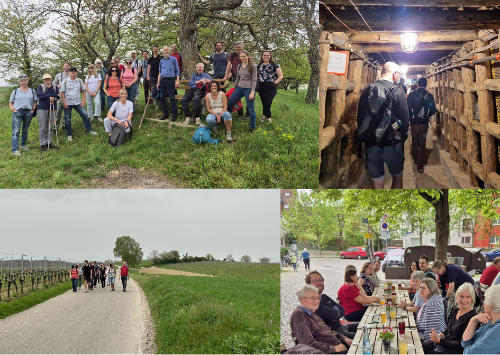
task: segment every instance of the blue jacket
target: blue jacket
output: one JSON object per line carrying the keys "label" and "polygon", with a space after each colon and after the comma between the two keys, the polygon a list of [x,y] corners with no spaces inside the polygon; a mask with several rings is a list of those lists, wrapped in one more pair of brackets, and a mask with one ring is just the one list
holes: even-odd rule
{"label": "blue jacket", "polygon": [[443,299],[440,294],[434,294],[428,301],[424,303],[421,315],[417,322],[417,328],[418,332],[424,334],[424,340],[430,340],[431,328],[435,330],[438,334],[444,332],[446,328],[445,317],[445,311]]}
{"label": "blue jacket", "polygon": [[492,326],[491,321],[483,325],[477,330],[472,338],[467,341],[462,341],[462,346],[464,349],[464,354],[500,354],[500,347],[497,342],[500,337],[500,320],[498,320]]}
{"label": "blue jacket", "polygon": [[193,74],[188,84],[192,89],[197,87],[196,81],[198,81],[202,79],[209,79],[211,82],[212,80],[211,76],[203,72],[200,76],[197,72]]}
{"label": "blue jacket", "polygon": [[301,255],[302,255],[302,259],[309,259],[310,255],[311,254],[307,251],[303,251]]}
{"label": "blue jacket", "polygon": [[56,97],[54,98],[59,99],[59,89],[56,84],[52,84],[55,88],[55,92],[51,85],[51,87],[46,88],[44,95],[43,93],[42,86],[46,84],[42,84],[38,86],[37,91],[38,101],[38,105],[37,109],[44,110],[50,110],[50,102],[49,98],[52,97]]}

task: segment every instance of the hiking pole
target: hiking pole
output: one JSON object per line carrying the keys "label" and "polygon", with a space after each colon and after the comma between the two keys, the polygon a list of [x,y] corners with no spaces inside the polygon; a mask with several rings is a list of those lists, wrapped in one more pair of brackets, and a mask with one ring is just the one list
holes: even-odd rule
{"label": "hiking pole", "polygon": [[145,116],[150,100],[149,98],[148,98],[144,112],[144,113],[141,120],[140,124],[138,128],[138,130],[140,130]]}
{"label": "hiking pole", "polygon": [[49,150],[49,135],[51,127],[50,121],[51,121],[52,114],[53,110],[53,102],[50,102],[49,107],[50,111],[49,112],[49,118],[48,127],[46,135],[47,143],[47,150]]}
{"label": "hiking pole", "polygon": [[[59,151],[58,134],[58,128],[56,122],[56,109],[53,110],[54,114],[54,118],[53,122],[54,128],[56,135],[56,142],[57,150]],[[54,104],[53,105],[54,107]]]}

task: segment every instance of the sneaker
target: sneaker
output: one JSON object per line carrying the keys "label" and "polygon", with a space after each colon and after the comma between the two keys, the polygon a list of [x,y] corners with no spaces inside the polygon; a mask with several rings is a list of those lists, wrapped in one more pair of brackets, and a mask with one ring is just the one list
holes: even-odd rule
{"label": "sneaker", "polygon": [[46,145],[42,145],[40,148],[40,149],[42,152],[47,150],[47,146]]}
{"label": "sneaker", "polygon": [[228,142],[232,142],[232,136],[231,132],[227,132],[226,135],[226,139]]}
{"label": "sneaker", "polygon": [[250,118],[250,116],[246,115],[243,117],[243,120],[249,120]]}
{"label": "sneaker", "polygon": [[87,290],[85,290],[84,293],[87,293]]}
{"label": "sneaker", "polygon": [[193,121],[191,117],[186,117],[185,121],[182,123],[187,124],[188,124],[192,122]]}
{"label": "sneaker", "polygon": [[255,129],[251,128],[248,130],[248,133],[252,133],[254,130]]}
{"label": "sneaker", "polygon": [[88,134],[93,135],[97,135],[97,133],[91,130],[87,132]]}
{"label": "sneaker", "polygon": [[49,144],[49,149],[57,149],[57,146],[53,145],[54,144]]}
{"label": "sneaker", "polygon": [[196,117],[196,125],[200,125],[201,123],[201,118],[200,117]]}
{"label": "sneaker", "polygon": [[264,115],[261,119],[261,123],[265,123],[266,119],[266,118]]}
{"label": "sneaker", "polygon": [[177,119],[177,117],[175,116],[171,116],[170,121],[171,122],[175,122]]}
{"label": "sneaker", "polygon": [[219,132],[219,128],[217,123],[213,126],[212,130],[213,128],[213,133],[215,134]]}
{"label": "sneaker", "polygon": [[246,119],[242,116],[239,116],[237,117],[241,120],[242,120]]}
{"label": "sneaker", "polygon": [[72,136],[68,136],[68,141],[72,141]]}
{"label": "sneaker", "polygon": [[103,119],[100,117],[97,118],[99,122],[103,122]]}
{"label": "sneaker", "polygon": [[162,120],[162,121],[166,119],[167,117],[166,113],[165,115],[164,113],[161,118],[158,120]]}
{"label": "sneaker", "polygon": [[29,151],[29,148],[25,145],[23,146],[22,147],[21,145],[20,150],[26,151]]}
{"label": "sneaker", "polygon": [[12,155],[17,156],[19,156],[20,158],[21,154],[19,150],[16,151],[12,152]]}
{"label": "sneaker", "polygon": [[424,169],[418,169],[416,170],[420,173],[423,173],[424,171]]}

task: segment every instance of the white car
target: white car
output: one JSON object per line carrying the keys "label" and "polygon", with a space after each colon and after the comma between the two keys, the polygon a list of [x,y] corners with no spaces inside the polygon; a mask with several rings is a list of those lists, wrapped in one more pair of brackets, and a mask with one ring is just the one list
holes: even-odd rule
{"label": "white car", "polygon": [[389,249],[385,258],[381,266],[383,272],[385,273],[385,269],[387,266],[391,266],[404,267],[404,257],[405,249]]}

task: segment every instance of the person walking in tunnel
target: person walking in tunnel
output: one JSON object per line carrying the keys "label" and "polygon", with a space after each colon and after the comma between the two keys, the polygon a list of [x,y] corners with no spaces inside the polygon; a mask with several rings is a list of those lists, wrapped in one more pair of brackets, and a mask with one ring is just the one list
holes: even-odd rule
{"label": "person walking in tunnel", "polygon": [[384,188],[384,162],[387,166],[392,177],[392,188],[403,189],[404,147],[404,143],[407,138],[409,125],[407,101],[405,92],[397,85],[401,75],[401,70],[395,62],[387,62],[382,66],[381,78],[363,90],[359,102],[357,120],[358,132],[360,141],[365,143],[365,150],[367,169],[373,181],[373,188],[378,189]]}
{"label": "person walking in tunnel", "polygon": [[427,82],[427,78],[421,78],[417,80],[418,89],[409,93],[407,102],[409,113],[410,127],[412,144],[411,147],[411,152],[414,163],[417,165],[417,169],[419,173],[423,173],[426,160],[426,141],[429,122],[429,118],[436,113],[436,107],[433,95],[426,91]]}

